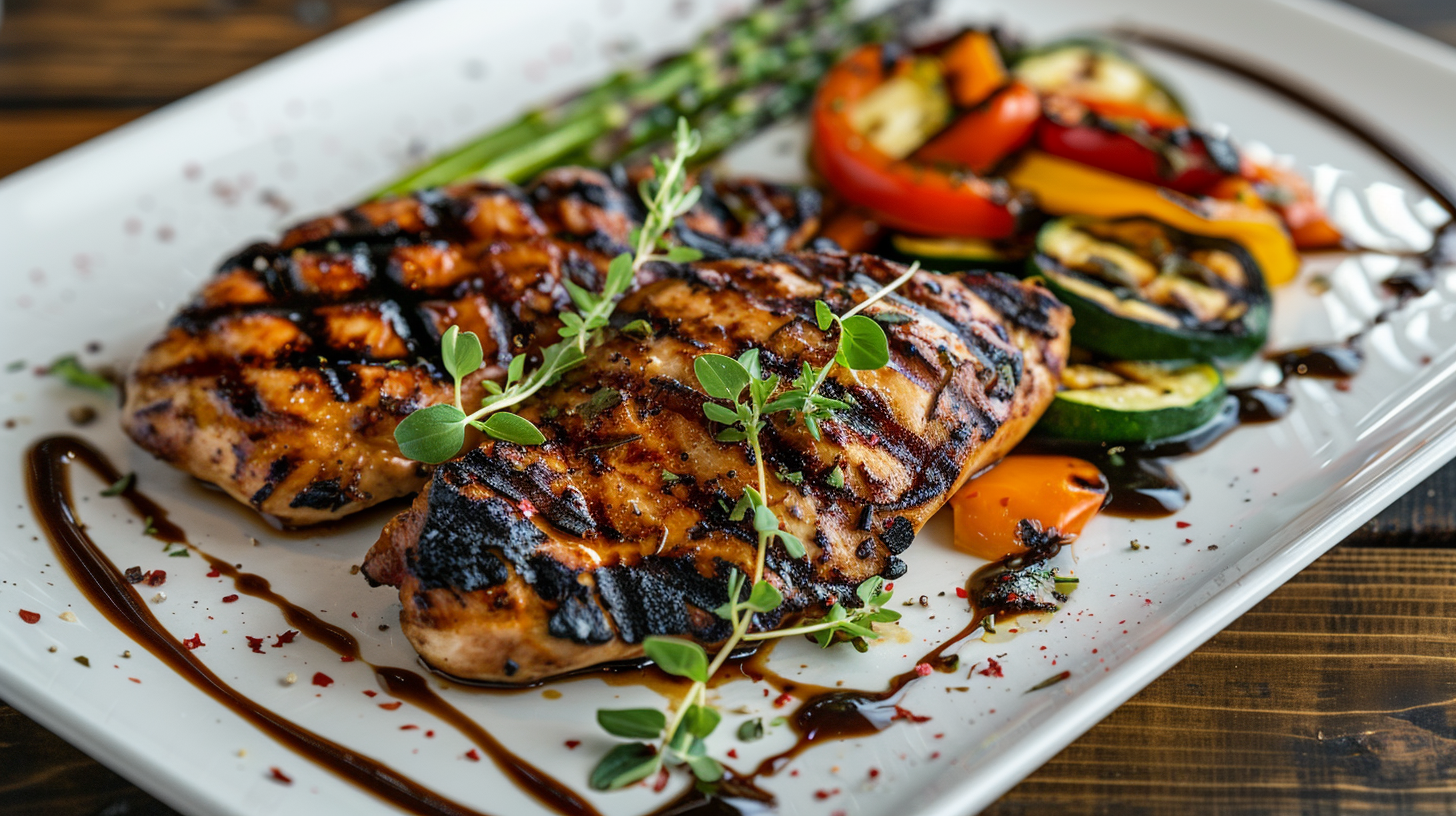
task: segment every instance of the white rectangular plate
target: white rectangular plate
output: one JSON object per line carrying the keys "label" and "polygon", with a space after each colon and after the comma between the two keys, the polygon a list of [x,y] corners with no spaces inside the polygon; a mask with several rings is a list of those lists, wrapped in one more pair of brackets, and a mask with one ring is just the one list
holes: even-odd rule
{"label": "white rectangular plate", "polygon": [[[15,498],[2,513],[13,531],[0,559],[0,696],[183,812],[218,814],[383,814],[391,808],[268,739],[137,648],[86,602],[55,561],[25,502],[18,461],[34,439],[71,429],[66,409],[90,403],[102,419],[81,432],[137,477],[206,551],[270,578],[281,593],[355,634],[371,662],[409,667],[415,656],[396,630],[396,595],[351,575],[385,516],[376,512],[342,533],[312,538],[276,535],[246,512],[130,446],[117,429],[114,406],[31,374],[28,368],[99,342],[86,361],[126,366],[227,252],[304,216],[345,206],[410,162],[605,73],[625,49],[644,57],[681,47],[740,4],[433,0],[396,7],[0,183],[0,259],[8,283],[0,300],[0,338],[28,367],[1,375],[0,487]],[[1062,562],[1082,586],[1056,618],[1003,643],[966,643],[960,674],[927,677],[903,703],[929,722],[897,724],[872,738],[818,746],[766,782],[786,814],[961,814],[981,808],[1452,455],[1456,439],[1456,284],[1444,277],[1435,290],[1366,334],[1367,367],[1344,392],[1321,380],[1296,380],[1297,412],[1279,423],[1245,428],[1176,468],[1195,496],[1185,513],[1152,522],[1098,518]],[[206,642],[195,654],[235,687],[292,719],[489,814],[527,814],[541,809],[486,761],[471,762],[467,738],[416,709],[381,710],[370,670],[304,640],[255,655],[243,639],[287,629],[275,608],[249,598],[223,605],[231,585],[207,576],[203,559],[166,558],[119,503],[84,475],[76,481],[84,521],[116,564],[169,571],[166,600],[151,607],[173,634]],[[1448,177],[1456,167],[1456,108],[1456,57],[1446,49],[1346,9],[1306,2],[1227,0],[1217,4],[1147,0],[948,3],[943,21],[1000,20],[1036,39],[1114,23],[1142,25],[1192,38],[1298,78],[1389,130]],[[1207,120],[1331,170],[1321,175],[1349,216],[1360,216],[1362,200],[1396,196],[1410,181],[1368,149],[1300,108],[1244,81],[1162,53],[1145,53]],[[930,607],[905,607],[904,638],[888,638],[863,655],[787,641],[773,657],[776,670],[814,682],[872,688],[963,626],[969,613],[953,591],[981,562],[953,550],[944,513],[918,537],[898,597],[930,596]],[[598,706],[661,705],[654,692],[585,679],[506,696],[447,690],[441,692],[527,759],[582,788],[591,763],[612,743],[591,721]],[[1275,345],[1339,338],[1360,329],[1383,305],[1375,284],[1395,262],[1370,254],[1312,261],[1335,285],[1321,295],[1301,282],[1277,293]],[[782,127],[729,160],[741,169],[798,176],[797,130]],[[742,714],[731,714],[710,745],[742,769],[793,741],[783,726],[753,745],[732,738]],[[678,777],[669,791],[586,795],[606,815],[648,812],[685,782]],[[779,715],[763,686],[741,681],[720,689],[721,708]],[[1004,676],[965,675],[995,656]],[[1070,679],[1035,693],[1026,690],[1062,670]],[[319,670],[336,680],[326,689],[307,682]],[[20,621],[19,608],[42,613],[38,625]],[[269,778],[273,766],[294,778],[290,786]]]}

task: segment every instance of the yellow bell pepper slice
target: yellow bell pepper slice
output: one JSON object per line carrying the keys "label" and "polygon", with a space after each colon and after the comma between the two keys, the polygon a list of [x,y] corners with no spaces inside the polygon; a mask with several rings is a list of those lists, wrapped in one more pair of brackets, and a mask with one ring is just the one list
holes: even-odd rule
{"label": "yellow bell pepper slice", "polygon": [[1193,198],[1167,189],[1123,177],[1037,151],[1029,151],[1004,177],[1015,188],[1033,193],[1042,209],[1054,215],[1086,215],[1105,218],[1145,216],[1190,234],[1224,238],[1243,246],[1251,255],[1270,287],[1287,284],[1297,276],[1301,258],[1276,213],[1231,201]]}

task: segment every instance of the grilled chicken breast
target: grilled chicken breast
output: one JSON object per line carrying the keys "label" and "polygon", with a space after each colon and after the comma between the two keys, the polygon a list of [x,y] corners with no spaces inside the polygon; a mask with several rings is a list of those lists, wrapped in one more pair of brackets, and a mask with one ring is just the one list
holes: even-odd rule
{"label": "grilled chicken breast", "polygon": [[[490,440],[440,468],[409,510],[392,521],[365,561],[368,579],[400,588],[402,628],[427,663],[451,675],[483,681],[523,684],[608,661],[640,657],[646,635],[686,635],[710,647],[727,639],[729,625],[711,612],[724,602],[731,569],[751,574],[757,539],[748,521],[731,521],[730,510],[757,473],[745,444],[717,442],[692,368],[695,357],[708,351],[731,355],[759,347],[764,370],[792,379],[805,361],[817,367],[831,359],[834,343],[815,323],[813,301],[823,298],[840,314],[904,270],[876,257],[829,252],[658,268],[659,279],[622,300],[616,321],[648,320],[655,334],[644,340],[618,334],[590,353],[588,361],[520,410],[541,428],[548,441],[537,448]],[[852,405],[824,424],[820,441],[784,412],[770,415],[762,439],[771,507],[808,549],[807,560],[793,560],[776,541],[767,555],[767,576],[786,597],[778,611],[756,617],[755,628],[774,628],[839,601],[857,605],[854,588],[868,576],[898,577],[908,568],[900,557],[920,529],[969,475],[999,460],[1028,431],[1050,401],[1068,350],[1069,312],[1041,288],[999,275],[940,276],[922,273],[866,312],[882,322],[890,342],[891,364],[872,373],[835,369],[823,392]],[[844,476],[842,488],[827,482],[836,466]]]}
{"label": "grilled chicken breast", "polygon": [[[399,455],[392,433],[398,422],[418,407],[452,399],[452,381],[439,363],[439,335],[452,324],[479,335],[488,365],[467,383],[466,403],[479,401],[483,378],[501,378],[513,353],[532,353],[556,339],[556,313],[570,304],[562,280],[597,290],[609,259],[622,251],[641,210],[628,178],[568,167],[546,173],[530,187],[473,183],[375,202],[295,226],[276,244],[255,244],[229,260],[137,362],[127,378],[122,422],[126,431],[141,447],[290,526],[331,520],[421,488],[430,470]],[[749,181],[716,182],[704,177],[702,202],[678,223],[678,239],[715,257],[749,256],[799,247],[814,230],[819,207],[816,193]]]}

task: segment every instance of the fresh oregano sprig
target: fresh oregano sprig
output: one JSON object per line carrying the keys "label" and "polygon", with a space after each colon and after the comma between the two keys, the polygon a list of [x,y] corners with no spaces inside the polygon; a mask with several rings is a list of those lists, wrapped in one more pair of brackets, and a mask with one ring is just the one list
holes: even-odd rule
{"label": "fresh oregano sprig", "polygon": [[832,360],[817,370],[806,361],[791,388],[779,395],[766,409],[769,413],[785,410],[797,412],[816,441],[821,438],[819,424],[831,417],[834,411],[846,409],[846,404],[817,393],[836,365],[855,371],[876,370],[888,364],[889,356],[887,338],[879,322],[860,313],[901,286],[918,271],[920,265],[916,261],[903,274],[842,315],[835,315],[824,301],[815,301],[816,323],[819,329],[827,333],[838,324],[838,340]]}
{"label": "fresh oregano sprig", "polygon": [[[786,530],[767,503],[768,478],[760,441],[765,415],[782,411],[799,412],[817,440],[819,422],[850,406],[816,393],[835,364],[854,370],[875,370],[889,363],[888,341],[879,323],[858,313],[908,280],[919,267],[914,267],[842,316],[835,316],[823,301],[816,302],[816,322],[825,333],[837,322],[840,332],[833,360],[818,371],[807,365],[794,387],[773,398],[781,378],[763,373],[758,349],[752,348],[735,358],[719,354],[704,354],[694,359],[694,373],[709,399],[703,407],[706,418],[725,427],[714,436],[719,442],[746,442],[755,463],[758,487],[746,486],[729,519],[740,522],[750,514],[758,539],[752,581],[735,568],[729,573],[726,602],[713,611],[732,626],[729,637],[710,660],[701,644],[679,638],[647,637],[643,649],[664,671],[693,681],[670,720],[660,709],[598,710],[598,722],[609,734],[638,741],[616,746],[603,757],[590,776],[592,787],[608,791],[633,784],[669,766],[686,766],[701,783],[717,782],[724,774],[721,764],[707,754],[705,741],[722,719],[706,701],[707,683],[740,642],[801,635],[812,636],[823,648],[845,640],[864,652],[866,640],[879,637],[872,624],[899,620],[900,613],[884,608],[892,597],[881,576],[870,576],[855,589],[862,606],[852,611],[837,601],[822,618],[809,619],[797,627],[748,634],[754,614],[775,611],[784,601],[781,591],[763,576],[768,545],[779,539],[790,558],[805,558],[803,541]],[[843,473],[837,466],[830,475],[838,474],[836,487],[843,487]],[[655,746],[640,740],[659,741]]]}
{"label": "fresh oregano sprig", "polygon": [[633,249],[611,260],[601,292],[591,292],[571,281],[562,281],[577,311],[561,312],[560,340],[542,350],[541,365],[527,375],[524,355],[516,355],[510,361],[504,386],[489,381],[479,408],[467,414],[462,403],[462,382],[484,364],[480,338],[453,325],[442,335],[441,350],[445,367],[454,379],[454,404],[436,404],[414,411],[396,427],[395,438],[403,456],[434,465],[456,456],[464,444],[466,427],[473,427],[494,438],[523,445],[540,445],[546,438],[532,422],[508,410],[518,405],[584,361],[589,348],[598,341],[620,299],[629,290],[643,264],[653,261],[688,262],[702,257],[696,249],[667,245],[664,239],[673,222],[696,203],[702,190],[687,185],[686,163],[701,147],[701,135],[679,118],[672,159],[653,158],[655,176],[640,182],[639,191],[647,212],[642,226],[633,230],[628,241]]}

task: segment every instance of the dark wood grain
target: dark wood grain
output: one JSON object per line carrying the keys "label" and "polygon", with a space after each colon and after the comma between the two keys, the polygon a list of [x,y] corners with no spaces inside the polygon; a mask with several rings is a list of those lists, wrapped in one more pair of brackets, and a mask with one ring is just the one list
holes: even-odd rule
{"label": "dark wood grain", "polygon": [[1456,805],[1456,557],[1452,550],[1374,549],[1343,546],[1326,555],[1115,712],[986,811],[986,816],[1043,813],[1316,813],[1359,812],[1450,813]]}
{"label": "dark wood grain", "polygon": [[[989,809],[987,814],[1135,814],[1403,812],[1456,812],[1456,550],[1447,549],[1456,539],[1456,468],[1455,464],[1437,473],[1097,726]],[[8,0],[0,30],[0,177],[262,61],[387,4],[387,0]],[[0,703],[0,816],[173,816],[169,809],[30,720]],[[1456,6],[1439,0],[1356,0],[1357,5],[1456,43]]]}

